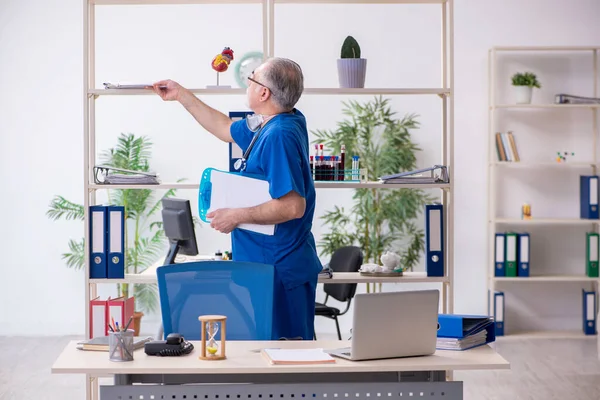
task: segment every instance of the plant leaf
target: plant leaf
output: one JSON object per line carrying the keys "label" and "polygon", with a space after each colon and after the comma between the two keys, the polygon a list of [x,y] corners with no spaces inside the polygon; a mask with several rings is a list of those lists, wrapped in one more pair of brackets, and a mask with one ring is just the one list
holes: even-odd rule
{"label": "plant leaf", "polygon": [[84,240],[83,237],[79,242],[69,239],[68,245],[71,252],[62,254],[62,259],[66,260],[67,264],[67,267],[72,268],[79,270],[83,268],[85,264]]}
{"label": "plant leaf", "polygon": [[50,203],[49,210],[46,211],[46,215],[53,220],[57,220],[63,217],[67,220],[84,220],[84,209],[83,205],[77,204],[68,200],[61,196],[55,196]]}

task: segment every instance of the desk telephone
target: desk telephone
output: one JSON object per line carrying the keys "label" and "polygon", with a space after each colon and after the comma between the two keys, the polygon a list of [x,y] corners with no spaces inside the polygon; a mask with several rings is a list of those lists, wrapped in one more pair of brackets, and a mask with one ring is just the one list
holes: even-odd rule
{"label": "desk telephone", "polygon": [[145,343],[144,347],[146,355],[167,356],[179,356],[188,354],[192,351],[194,347],[192,343],[188,342],[178,333],[172,333],[167,336],[166,340],[154,341]]}

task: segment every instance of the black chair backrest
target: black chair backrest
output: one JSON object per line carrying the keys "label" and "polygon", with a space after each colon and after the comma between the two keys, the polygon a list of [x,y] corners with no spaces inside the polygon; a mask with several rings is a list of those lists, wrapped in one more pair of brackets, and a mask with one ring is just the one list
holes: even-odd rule
{"label": "black chair backrest", "polygon": [[[330,261],[329,265],[335,275],[336,272],[358,272],[363,262],[363,254],[360,248],[353,246],[346,246],[338,249],[334,252]],[[341,302],[345,302],[352,298],[355,294],[357,286],[356,282],[347,284],[325,284],[324,289],[325,293]]]}

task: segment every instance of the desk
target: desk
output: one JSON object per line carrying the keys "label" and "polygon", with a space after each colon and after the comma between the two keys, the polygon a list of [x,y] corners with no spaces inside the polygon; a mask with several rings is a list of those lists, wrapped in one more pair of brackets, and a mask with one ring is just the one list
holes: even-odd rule
{"label": "desk", "polygon": [[195,348],[189,355],[178,357],[162,357],[147,356],[141,349],[136,351],[132,362],[112,362],[108,360],[108,353],[76,350],[76,341],[71,341],[52,366],[52,373],[76,373],[87,374],[92,377],[115,376],[115,385],[100,386],[100,400],[149,399],[270,400],[300,400],[308,398],[322,400],[384,400],[404,400],[411,397],[427,399],[462,400],[462,382],[447,382],[444,371],[494,369],[510,369],[509,363],[487,345],[465,351],[439,351],[430,356],[354,362],[338,358],[336,364],[318,365],[270,365],[257,350],[266,347],[293,348],[318,348],[331,349],[350,345],[347,341],[228,341],[226,351],[227,359],[222,361],[202,361],[198,359],[200,342],[192,342]]}
{"label": "desk", "polygon": [[[449,282],[449,277],[428,277],[425,272],[405,272],[403,276],[395,277],[388,277],[366,276],[362,275],[358,272],[334,272],[332,278],[327,278],[319,275],[318,283],[332,283],[336,284],[355,283],[445,283]],[[164,264],[159,260],[139,274],[126,274],[124,279],[91,279],[89,283],[123,283],[152,284],[157,282],[156,269]],[[215,257],[211,255],[202,255],[192,256],[178,255],[176,259],[176,263],[180,263],[200,261],[206,261],[215,260]]]}

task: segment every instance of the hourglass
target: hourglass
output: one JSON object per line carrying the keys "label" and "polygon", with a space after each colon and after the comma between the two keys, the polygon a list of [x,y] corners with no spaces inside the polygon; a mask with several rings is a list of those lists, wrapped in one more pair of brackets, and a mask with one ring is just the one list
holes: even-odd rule
{"label": "hourglass", "polygon": [[[226,317],[219,315],[205,315],[198,318],[201,324],[201,353],[199,358],[205,360],[221,360],[226,358],[225,351]],[[216,341],[216,336],[220,329],[220,343]]]}

